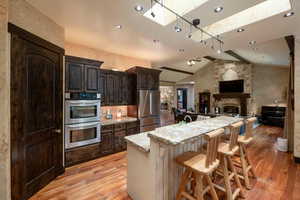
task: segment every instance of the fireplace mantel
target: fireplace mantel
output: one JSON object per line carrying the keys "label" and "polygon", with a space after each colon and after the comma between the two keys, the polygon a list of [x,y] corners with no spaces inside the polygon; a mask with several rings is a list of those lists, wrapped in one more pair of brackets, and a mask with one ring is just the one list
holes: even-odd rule
{"label": "fireplace mantel", "polygon": [[213,97],[218,100],[221,100],[223,98],[237,98],[241,99],[242,98],[246,98],[244,99],[250,98],[250,94],[248,93],[221,93],[217,94],[213,94]]}
{"label": "fireplace mantel", "polygon": [[247,114],[247,99],[251,97],[249,93],[221,93],[217,94],[213,94],[213,96],[216,100],[220,100],[226,98],[235,98],[240,99],[241,107],[241,114],[242,116],[246,116]]}

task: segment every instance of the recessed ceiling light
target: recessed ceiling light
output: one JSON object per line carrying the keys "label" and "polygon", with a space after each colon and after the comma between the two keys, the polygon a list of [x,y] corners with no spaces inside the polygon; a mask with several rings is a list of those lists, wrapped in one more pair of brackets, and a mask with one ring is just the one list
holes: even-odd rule
{"label": "recessed ceiling light", "polygon": [[179,52],[184,52],[186,50],[183,49],[179,49]]}
{"label": "recessed ceiling light", "polygon": [[115,28],[118,29],[122,29],[122,25],[115,25]]}
{"label": "recessed ceiling light", "polygon": [[285,14],[284,17],[289,17],[294,15],[294,12],[289,12]]}
{"label": "recessed ceiling light", "polygon": [[221,12],[223,9],[223,7],[218,7],[214,9],[214,12],[217,13]]}
{"label": "recessed ceiling light", "polygon": [[139,5],[137,5],[133,8],[138,12],[142,12],[144,10],[143,6]]}
{"label": "recessed ceiling light", "polygon": [[179,26],[175,26],[175,28],[174,26],[175,32],[181,32],[182,30]]}
{"label": "recessed ceiling light", "polygon": [[250,41],[249,44],[252,45],[256,44],[256,41]]}
{"label": "recessed ceiling light", "polygon": [[244,32],[246,30],[242,28],[240,28],[236,30],[238,31],[236,32]]}

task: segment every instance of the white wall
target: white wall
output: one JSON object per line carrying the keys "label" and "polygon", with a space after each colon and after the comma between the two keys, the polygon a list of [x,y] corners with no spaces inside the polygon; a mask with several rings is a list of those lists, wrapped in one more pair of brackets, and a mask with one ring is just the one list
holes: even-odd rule
{"label": "white wall", "polygon": [[295,80],[295,104],[294,119],[295,123],[294,132],[294,156],[300,158],[300,37],[297,37],[295,43],[295,72],[294,76]]}

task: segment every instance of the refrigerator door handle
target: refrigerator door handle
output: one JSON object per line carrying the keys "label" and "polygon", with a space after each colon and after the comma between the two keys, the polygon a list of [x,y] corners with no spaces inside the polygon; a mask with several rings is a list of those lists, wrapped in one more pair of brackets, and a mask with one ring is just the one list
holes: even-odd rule
{"label": "refrigerator door handle", "polygon": [[152,115],[153,114],[152,111],[152,92],[150,92],[150,114]]}

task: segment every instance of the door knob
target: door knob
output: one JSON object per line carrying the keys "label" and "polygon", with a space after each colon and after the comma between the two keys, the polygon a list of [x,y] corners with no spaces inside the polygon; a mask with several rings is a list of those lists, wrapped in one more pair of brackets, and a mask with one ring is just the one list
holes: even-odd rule
{"label": "door knob", "polygon": [[55,131],[53,132],[57,133],[61,133],[61,129],[55,129]]}

